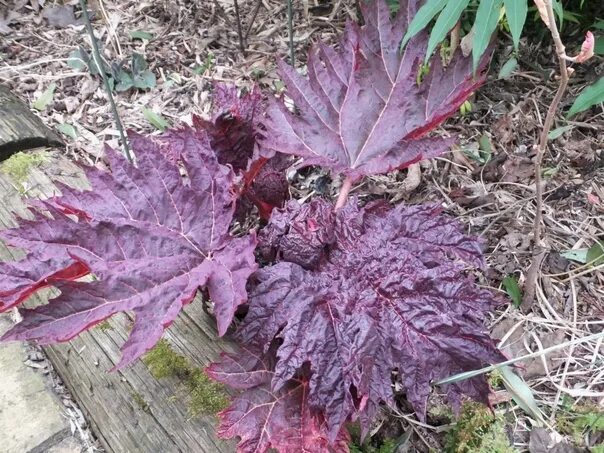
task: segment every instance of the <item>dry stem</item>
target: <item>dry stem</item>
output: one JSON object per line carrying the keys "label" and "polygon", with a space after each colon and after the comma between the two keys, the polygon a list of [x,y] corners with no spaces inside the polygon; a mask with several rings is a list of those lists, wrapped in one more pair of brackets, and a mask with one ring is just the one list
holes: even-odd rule
{"label": "dry stem", "polygon": [[565,47],[561,40],[555,19],[552,2],[551,0],[545,0],[550,31],[554,42],[558,59],[560,70],[560,80],[557,92],[549,107],[540,136],[535,161],[536,208],[533,237],[534,243],[534,256],[527,277],[523,299],[523,309],[529,308],[533,301],[535,296],[535,288],[538,275],[538,270],[545,255],[542,247],[541,238],[542,234],[543,184],[541,172],[542,164],[548,141],[548,135],[552,127],[559,104],[567,88],[569,77],[569,73],[565,59],[566,58]]}
{"label": "dry stem", "polygon": [[336,211],[345,205],[348,198],[349,193],[352,188],[353,181],[351,177],[346,177],[343,183],[335,206]]}

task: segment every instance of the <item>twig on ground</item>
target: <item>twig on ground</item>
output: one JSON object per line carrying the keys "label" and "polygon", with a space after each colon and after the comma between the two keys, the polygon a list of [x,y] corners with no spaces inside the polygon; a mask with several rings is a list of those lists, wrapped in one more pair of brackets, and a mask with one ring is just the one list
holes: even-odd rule
{"label": "twig on ground", "polygon": [[246,52],[246,44],[244,36],[243,36],[241,19],[240,14],[238,2],[238,0],[234,0],[234,7],[237,24],[237,30],[239,42],[240,49],[243,55],[245,56]]}
{"label": "twig on ground", "polygon": [[289,46],[290,56],[290,63],[293,67],[295,64],[295,52],[294,48],[293,29],[293,0],[287,0],[287,18]]}
{"label": "twig on ground", "polygon": [[255,6],[253,11],[245,33],[244,38],[247,41],[253,25],[255,21],[261,6],[262,6],[262,0],[258,0]]}
{"label": "twig on ground", "polygon": [[548,141],[548,135],[553,124],[558,107],[568,85],[569,73],[566,63],[565,47],[562,42],[557,27],[552,1],[546,0],[548,25],[554,42],[560,70],[560,80],[557,92],[549,107],[540,136],[538,145],[536,146],[535,169],[536,203],[536,211],[533,230],[533,258],[524,288],[522,307],[526,311],[532,304],[535,297],[535,289],[541,264],[545,255],[545,251],[541,242],[542,237],[543,183],[541,172],[542,164]]}
{"label": "twig on ground", "polygon": [[87,10],[87,0],[80,0],[80,5],[82,9],[82,16],[91,41],[93,53],[93,57],[103,80],[106,93],[119,134],[122,144],[125,157],[131,162],[133,161],[128,144],[114,98],[113,97],[108,78],[103,69],[103,66],[98,45]]}

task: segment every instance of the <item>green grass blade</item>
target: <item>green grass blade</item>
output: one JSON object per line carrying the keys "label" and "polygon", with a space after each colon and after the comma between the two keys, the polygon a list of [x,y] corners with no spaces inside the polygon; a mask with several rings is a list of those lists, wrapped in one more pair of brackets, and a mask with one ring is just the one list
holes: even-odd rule
{"label": "green grass blade", "polygon": [[152,110],[148,108],[144,107],[143,110],[143,114],[149,123],[162,132],[166,130],[169,126],[169,124],[164,117],[156,113]]}
{"label": "green grass blade", "polygon": [[462,13],[469,3],[469,0],[450,0],[440,14],[431,32],[428,45],[428,49],[426,55],[426,60],[428,59],[435,49],[437,45],[443,41],[447,34],[455,25],[461,16]]}
{"label": "green grass blade", "polygon": [[429,22],[444,8],[447,3],[454,3],[454,1],[446,0],[428,0],[418,11],[409,25],[406,34],[405,34],[401,43],[401,51],[407,43],[407,42],[423,29],[424,29]]}
{"label": "green grass blade", "polygon": [[523,379],[516,375],[509,366],[504,366],[499,369],[503,383],[507,390],[512,396],[514,400],[523,411],[528,414],[541,425],[545,424],[544,416],[537,404],[533,393],[530,387],[525,383]]}
{"label": "green grass blade", "polygon": [[491,37],[497,26],[501,8],[503,4],[503,0],[481,0],[478,8],[474,25],[474,31],[472,53],[474,71],[476,71],[477,66],[489,43]]}
{"label": "green grass blade", "polygon": [[433,383],[433,385],[441,385],[454,383],[481,375],[502,367],[535,357],[539,357],[551,352],[562,349],[567,347],[585,342],[594,341],[604,337],[604,332],[598,333],[579,338],[562,343],[534,352],[518,357],[496,364],[479,369],[460,373],[446,378]]}
{"label": "green grass blade", "polygon": [[508,23],[512,37],[515,49],[518,50],[520,37],[527,17],[528,5],[528,0],[504,0],[504,4]]}
{"label": "green grass blade", "polygon": [[577,98],[571,107],[566,117],[568,118],[597,104],[604,102],[604,76],[598,80],[598,81],[584,89]]}
{"label": "green grass blade", "polygon": [[53,101],[56,85],[53,81],[47,88],[39,97],[39,98],[35,100],[32,106],[35,110],[41,111],[45,110],[49,104]]}

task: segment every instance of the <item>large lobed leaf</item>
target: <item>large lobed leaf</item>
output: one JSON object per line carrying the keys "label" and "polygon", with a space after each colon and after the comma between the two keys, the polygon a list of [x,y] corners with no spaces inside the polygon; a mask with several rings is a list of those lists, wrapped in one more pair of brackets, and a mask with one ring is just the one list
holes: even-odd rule
{"label": "large lobed leaf", "polygon": [[208,375],[221,382],[244,392],[235,398],[230,407],[218,414],[221,420],[218,430],[219,436],[229,438],[237,436],[241,438],[238,447],[241,452],[262,452],[274,449],[280,452],[326,452],[341,453],[348,452],[349,435],[345,429],[338,433],[334,442],[329,439],[325,420],[313,413],[308,403],[309,380],[303,374],[290,380],[278,390],[271,389],[271,382],[274,377],[273,365],[274,359],[273,350],[266,354],[243,348],[239,354],[223,355],[221,363],[212,364],[207,370]]}
{"label": "large lobed leaf", "polygon": [[[371,2],[362,2],[364,26],[348,23],[338,50],[320,44],[310,51],[308,58],[308,78],[303,77],[293,68],[281,63],[279,72],[287,87],[286,93],[293,101],[299,113],[291,113],[282,102],[274,100],[267,109],[266,130],[262,144],[267,149],[304,157],[306,165],[319,165],[355,178],[371,174],[383,173],[407,166],[421,159],[437,156],[446,151],[452,143],[451,139],[423,137],[453,113],[484,80],[484,75],[472,78],[472,59],[463,57],[459,51],[445,69],[439,56],[432,59],[429,73],[421,83],[416,83],[426,50],[428,37],[424,32],[416,35],[400,54],[399,44],[419,6],[419,0],[401,0],[401,6],[395,18],[391,19],[389,7],[384,0]],[[488,55],[480,61],[478,73],[482,73],[488,60]]]}
{"label": "large lobed leaf", "polygon": [[[255,275],[256,283],[250,294],[249,310],[236,335],[243,344],[266,352],[275,342],[279,345],[271,383],[272,392],[280,392],[298,378],[305,366],[309,366],[308,403],[314,414],[324,420],[330,441],[335,441],[346,421],[360,419],[364,431],[368,429],[381,403],[394,406],[392,383],[393,371],[420,419],[424,419],[431,382],[461,371],[475,369],[504,359],[485,330],[484,321],[495,300],[492,292],[478,287],[464,271],[469,266],[483,263],[478,242],[465,235],[457,222],[441,214],[437,206],[390,207],[384,203],[376,203],[360,208],[354,199],[336,213],[329,202],[317,199],[301,207],[292,201],[283,212],[275,213],[262,237],[264,250],[273,248],[272,255],[291,259],[260,269]],[[482,377],[446,388],[449,400],[458,405],[461,394],[485,401],[489,388]],[[242,434],[234,426],[227,435]],[[318,224],[317,218],[332,219]]]}
{"label": "large lobed leaf", "polygon": [[[22,311],[23,320],[4,336],[3,340],[32,339],[45,343],[69,340],[83,330],[118,312],[134,312],[135,319],[129,338],[124,346],[120,367],[130,363],[154,345],[164,330],[176,317],[184,305],[192,300],[198,288],[206,287],[215,305],[219,334],[224,334],[238,306],[247,300],[246,283],[249,276],[257,267],[254,259],[255,235],[235,239],[228,233],[236,201],[233,192],[234,174],[229,167],[219,164],[207,140],[191,132],[181,131],[180,164],[171,161],[157,143],[139,136],[131,136],[131,143],[136,154],[136,167],[111,150],[106,150],[111,173],[88,167],[84,169],[93,190],[80,191],[58,184],[63,196],[36,203],[52,216],[36,212],[34,220],[22,220],[19,228],[3,231],[0,235],[9,245],[25,249],[29,254],[20,262],[0,263],[0,312],[20,303],[39,288],[51,285],[60,289],[61,295],[34,309]],[[89,272],[96,278],[90,282],[71,281]]]}

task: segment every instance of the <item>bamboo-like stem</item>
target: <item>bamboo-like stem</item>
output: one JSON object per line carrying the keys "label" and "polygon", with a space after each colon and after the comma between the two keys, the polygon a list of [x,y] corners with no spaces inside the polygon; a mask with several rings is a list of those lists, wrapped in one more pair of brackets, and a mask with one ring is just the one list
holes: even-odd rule
{"label": "bamboo-like stem", "polygon": [[107,75],[104,70],[100,53],[97,41],[95,37],[91,22],[88,14],[87,5],[87,0],[79,0],[82,11],[82,16],[84,20],[87,31],[90,37],[93,53],[93,58],[95,62],[103,80],[106,93],[119,134],[125,156],[131,163],[133,160],[124,131],[123,127],[111,89]]}
{"label": "bamboo-like stem", "polygon": [[556,23],[552,0],[544,0],[547,10],[548,25],[554,42],[560,70],[560,79],[557,91],[548,109],[536,150],[535,165],[536,211],[533,228],[533,260],[529,269],[523,297],[522,308],[526,310],[533,302],[536,290],[536,281],[538,277],[538,270],[545,255],[541,242],[542,236],[543,204],[543,196],[542,163],[547,147],[549,133],[553,124],[557,110],[568,85],[569,73],[566,63],[565,47],[562,43]]}
{"label": "bamboo-like stem", "polygon": [[341,187],[335,207],[336,210],[338,210],[345,205],[348,198],[350,192],[352,188],[353,180],[351,177],[346,177]]}

